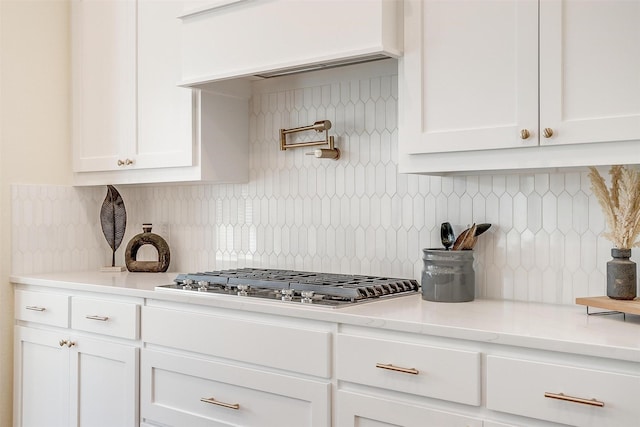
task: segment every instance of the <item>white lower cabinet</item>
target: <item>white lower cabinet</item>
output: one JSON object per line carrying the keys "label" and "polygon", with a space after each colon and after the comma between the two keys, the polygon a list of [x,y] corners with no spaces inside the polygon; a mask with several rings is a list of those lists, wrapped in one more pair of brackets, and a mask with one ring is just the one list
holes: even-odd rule
{"label": "white lower cabinet", "polygon": [[159,421],[162,425],[200,427],[218,426],[275,427],[298,427],[311,426],[324,427],[330,425],[329,405],[330,385],[329,381],[315,381],[212,361],[200,358],[144,349],[142,354],[141,391],[143,417],[147,420]]}
{"label": "white lower cabinet", "polygon": [[[482,419],[439,409],[434,405],[466,404],[467,412],[474,412],[474,407],[481,406],[481,352],[470,351],[427,344],[424,336],[406,336],[401,340],[394,334],[371,335],[373,331],[363,329],[337,334],[336,375],[339,385],[336,403],[337,426],[379,427],[386,426],[434,426],[438,427],[473,426],[482,426]],[[353,392],[353,386],[365,392]]]}
{"label": "white lower cabinet", "polygon": [[151,302],[142,311],[142,339],[147,347],[143,350],[141,360],[141,415],[143,421],[152,425],[179,427],[241,426],[246,427],[326,427],[331,425],[331,325],[275,316],[262,316],[203,307]]}
{"label": "white lower cabinet", "polygon": [[15,293],[16,324],[14,338],[14,427],[137,427],[139,423],[139,369],[139,347],[134,340],[123,340],[123,336],[137,338],[139,327],[139,303],[103,298],[84,298],[60,292],[48,292],[17,289]]}
{"label": "white lower cabinet", "polygon": [[444,411],[436,410],[391,399],[384,399],[357,393],[340,391],[337,394],[337,413],[336,418],[337,426],[344,427],[395,427],[399,426],[412,427],[482,427],[484,423],[480,419],[464,416]]}
{"label": "white lower cabinet", "polygon": [[640,414],[637,397],[640,393],[640,369],[633,375],[597,369],[580,368],[560,363],[546,363],[507,357],[487,356],[487,387],[486,404],[488,409],[575,426],[587,427],[616,426],[629,426],[638,425]]}
{"label": "white lower cabinet", "polygon": [[137,381],[138,349],[132,346],[70,334],[65,331],[50,331],[18,326],[15,330],[15,398],[14,425],[22,427],[111,427],[116,426],[133,427],[138,425]]}
{"label": "white lower cabinet", "polygon": [[640,419],[640,364],[634,361],[559,352],[349,324],[336,321],[307,319],[304,311],[294,317],[150,299],[137,298],[34,286],[15,290],[14,427],[205,427],[228,426],[259,427],[553,427],[557,426],[602,427],[637,426]]}

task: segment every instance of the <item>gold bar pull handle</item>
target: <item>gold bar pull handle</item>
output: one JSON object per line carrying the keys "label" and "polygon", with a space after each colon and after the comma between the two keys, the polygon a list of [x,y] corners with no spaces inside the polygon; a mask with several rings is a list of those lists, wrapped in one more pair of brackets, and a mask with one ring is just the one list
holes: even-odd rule
{"label": "gold bar pull handle", "polygon": [[235,410],[239,410],[240,406],[239,404],[231,404],[222,402],[215,400],[216,399],[212,397],[210,398],[201,398],[200,401],[206,403],[224,407],[227,408]]}
{"label": "gold bar pull handle", "polygon": [[45,307],[33,306],[26,306],[25,308],[28,310],[42,312],[46,310],[46,308]]}
{"label": "gold bar pull handle", "polygon": [[101,321],[106,321],[110,318],[106,316],[92,315],[85,315],[86,319]]}
{"label": "gold bar pull handle", "polygon": [[418,370],[414,368],[407,368],[395,366],[391,364],[388,364],[376,363],[376,368],[384,369],[408,374],[417,375],[419,374],[419,370]]}
{"label": "gold bar pull handle", "polygon": [[603,407],[605,406],[604,402],[599,401],[595,399],[587,399],[570,396],[568,396],[562,393],[557,393],[545,392],[544,395],[545,398],[549,398],[561,400],[570,402],[583,404],[592,406]]}

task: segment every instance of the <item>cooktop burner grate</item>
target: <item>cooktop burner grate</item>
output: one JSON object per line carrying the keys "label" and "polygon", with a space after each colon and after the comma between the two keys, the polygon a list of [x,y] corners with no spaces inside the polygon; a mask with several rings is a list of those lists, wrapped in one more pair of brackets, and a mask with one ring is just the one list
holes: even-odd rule
{"label": "cooktop burner grate", "polygon": [[411,294],[419,292],[419,286],[416,280],[359,275],[352,275],[268,269],[244,268],[238,269],[204,272],[200,273],[180,274],[174,279],[174,284],[161,286],[156,289],[162,290],[193,291],[205,293],[222,294],[273,299],[296,302],[311,303],[333,306],[369,301],[381,298]]}

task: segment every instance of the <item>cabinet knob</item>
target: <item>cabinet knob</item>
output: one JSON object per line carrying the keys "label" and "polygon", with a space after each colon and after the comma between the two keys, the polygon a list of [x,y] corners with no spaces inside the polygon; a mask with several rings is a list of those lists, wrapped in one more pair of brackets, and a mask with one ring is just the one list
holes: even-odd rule
{"label": "cabinet knob", "polygon": [[119,159],[117,161],[117,165],[119,166],[123,166],[125,164],[123,160]]}
{"label": "cabinet knob", "polygon": [[520,138],[524,140],[528,139],[530,137],[530,133],[528,129],[522,129],[520,132]]}
{"label": "cabinet knob", "polygon": [[67,345],[68,341],[66,340],[60,340],[59,343],[60,347],[64,347],[63,346]]}
{"label": "cabinet knob", "polygon": [[125,165],[131,165],[135,162],[132,160],[127,158],[126,160],[125,158]]}
{"label": "cabinet knob", "polygon": [[554,133],[552,128],[544,128],[543,132],[543,136],[546,138],[548,138],[552,137]]}

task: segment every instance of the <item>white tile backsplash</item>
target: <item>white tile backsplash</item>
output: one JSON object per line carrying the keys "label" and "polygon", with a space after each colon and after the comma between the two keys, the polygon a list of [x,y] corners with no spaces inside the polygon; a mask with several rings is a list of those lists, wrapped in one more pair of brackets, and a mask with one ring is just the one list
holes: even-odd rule
{"label": "white tile backsplash", "polygon": [[[458,233],[473,222],[490,222],[494,226],[480,238],[475,250],[478,297],[572,304],[576,296],[597,295],[605,293],[605,265],[612,245],[600,235],[604,228],[604,220],[585,173],[580,172],[438,177],[397,174],[397,75],[375,65],[361,67],[358,79],[308,79],[259,83],[250,102],[250,183],[242,185],[179,185],[144,187],[119,186],[128,212],[127,234],[116,258],[121,266],[126,243],[141,230],[142,222],[153,222],[154,231],[164,236],[171,248],[171,271],[189,271],[254,266],[421,278],[421,248],[439,246],[440,222],[450,221]],[[98,217],[106,187],[81,188],[15,184],[12,188],[13,270],[15,274],[97,268],[110,262],[110,250],[102,236]],[[302,149],[278,151],[277,129],[306,125],[321,119],[329,119],[343,158],[337,161],[315,159]]]}

